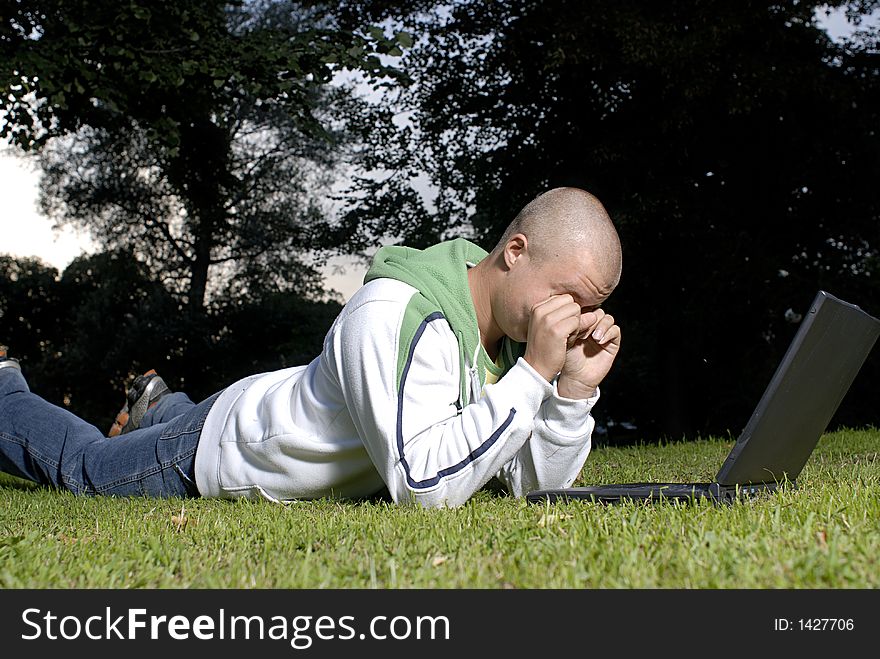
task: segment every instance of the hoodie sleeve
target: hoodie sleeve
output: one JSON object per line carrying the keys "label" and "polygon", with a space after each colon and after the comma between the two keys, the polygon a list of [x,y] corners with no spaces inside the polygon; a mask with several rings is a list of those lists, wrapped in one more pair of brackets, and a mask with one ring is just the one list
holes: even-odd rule
{"label": "hoodie sleeve", "polygon": [[[432,507],[461,505],[518,455],[531,436],[536,419],[545,401],[553,396],[553,388],[521,358],[498,383],[486,387],[481,398],[459,410],[459,371],[458,344],[446,320],[439,313],[428,317],[418,329],[397,381],[397,335],[402,309],[398,303],[372,301],[352,311],[334,328],[333,352],[342,391],[355,427],[394,501]],[[553,417],[552,406],[545,412]]]}
{"label": "hoodie sleeve", "polygon": [[523,496],[532,490],[570,487],[579,474],[591,450],[591,437],[595,422],[590,412],[599,398],[599,389],[590,399],[578,400],[560,397],[554,380],[552,395],[544,401],[535,420],[532,435],[513,459],[502,467],[497,476],[505,485],[509,493],[515,496]]}

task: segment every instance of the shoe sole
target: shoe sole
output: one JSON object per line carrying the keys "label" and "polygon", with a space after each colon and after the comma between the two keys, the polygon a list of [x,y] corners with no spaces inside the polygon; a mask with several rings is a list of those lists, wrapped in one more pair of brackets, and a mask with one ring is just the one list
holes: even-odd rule
{"label": "shoe sole", "polygon": [[19,361],[16,359],[8,357],[8,346],[0,345],[0,368],[14,368],[20,371],[21,369]]}
{"label": "shoe sole", "polygon": [[131,431],[137,429],[147,411],[156,404],[163,395],[171,391],[153,368],[152,369],[143,374],[144,376],[153,375],[134,405],[130,406],[127,401],[116,417],[107,436],[112,438]]}
{"label": "shoe sole", "polygon": [[12,358],[8,357],[8,346],[0,345],[0,368],[14,368],[20,371],[21,369],[20,365],[19,360]]}

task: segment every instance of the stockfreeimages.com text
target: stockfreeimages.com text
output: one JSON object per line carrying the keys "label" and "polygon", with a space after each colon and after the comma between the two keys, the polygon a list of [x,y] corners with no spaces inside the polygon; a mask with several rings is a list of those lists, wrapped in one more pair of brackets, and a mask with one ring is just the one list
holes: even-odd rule
{"label": "stockfreeimages.com text", "polygon": [[287,640],[293,649],[307,649],[317,640],[403,640],[407,639],[428,640],[450,640],[450,622],[446,616],[372,616],[364,627],[358,626],[355,616],[323,616],[301,615],[294,616],[230,615],[222,608],[214,615],[199,615],[192,618],[185,615],[150,615],[145,608],[124,609],[124,613],[116,614],[107,606],[102,614],[85,617],[74,615],[57,616],[50,610],[27,608],[22,613],[22,621],[27,628],[21,635],[22,640],[73,640],[83,638],[94,640],[142,640],[146,639],[201,640]]}

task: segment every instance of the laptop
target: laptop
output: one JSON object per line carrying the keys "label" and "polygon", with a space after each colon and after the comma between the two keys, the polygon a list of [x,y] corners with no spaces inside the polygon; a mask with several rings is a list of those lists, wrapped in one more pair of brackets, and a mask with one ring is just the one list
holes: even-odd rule
{"label": "laptop", "polygon": [[782,486],[796,487],[796,480],[867,357],[880,333],[880,321],[860,308],[819,290],[789,347],[753,413],[712,483],[636,483],[538,490],[528,493],[526,499],[531,503],[561,500],[588,500],[603,503],[613,503],[629,500],[645,501],[710,499],[716,502],[730,502],[738,498],[773,491]]}

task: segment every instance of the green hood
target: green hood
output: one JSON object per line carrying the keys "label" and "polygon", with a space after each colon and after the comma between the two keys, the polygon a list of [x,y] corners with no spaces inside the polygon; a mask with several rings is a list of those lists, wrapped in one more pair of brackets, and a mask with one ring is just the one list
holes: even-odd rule
{"label": "green hood", "polygon": [[422,321],[433,312],[441,311],[458,339],[462,373],[463,403],[467,403],[469,397],[466,390],[466,365],[470,363],[479,347],[478,363],[485,368],[478,369],[481,385],[485,380],[485,371],[489,370],[499,377],[514,363],[519,352],[506,340],[502,353],[504,362],[501,368],[494,364],[480,345],[478,324],[468,281],[468,263],[477,264],[487,255],[486,251],[471,242],[461,238],[433,245],[423,250],[399,246],[387,246],[378,250],[364,279],[364,283],[380,278],[389,278],[401,281],[417,288],[421,295],[415,295],[408,308],[401,334],[401,352],[398,357],[398,382],[414,335]]}

